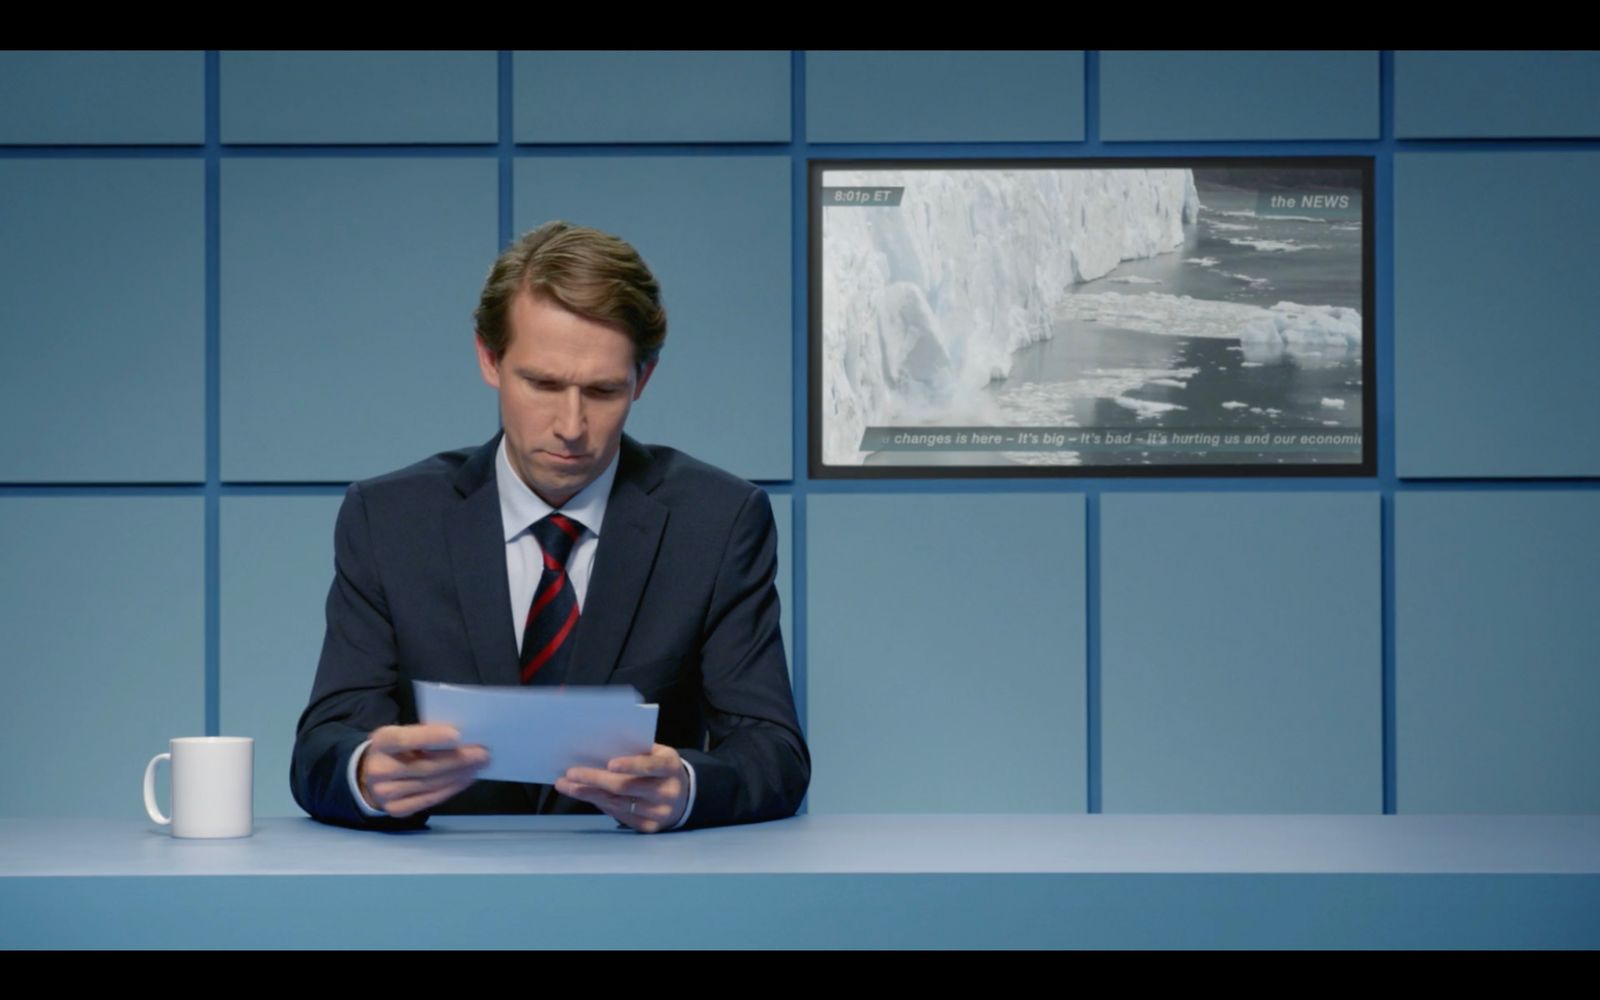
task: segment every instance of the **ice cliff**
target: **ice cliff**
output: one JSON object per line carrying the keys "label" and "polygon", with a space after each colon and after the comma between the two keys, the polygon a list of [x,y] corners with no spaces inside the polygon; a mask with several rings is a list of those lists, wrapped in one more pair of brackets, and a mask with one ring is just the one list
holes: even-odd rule
{"label": "ice cliff", "polygon": [[1009,374],[1013,351],[1047,336],[1070,286],[1106,275],[1121,262],[1172,251],[1184,242],[1184,225],[1195,222],[1200,205],[1190,170],[1113,170],[919,171],[827,171],[824,186],[904,186],[899,207],[830,207],[823,210],[822,355],[823,461],[834,464],[855,463],[864,428],[923,410],[945,412],[950,401]]}

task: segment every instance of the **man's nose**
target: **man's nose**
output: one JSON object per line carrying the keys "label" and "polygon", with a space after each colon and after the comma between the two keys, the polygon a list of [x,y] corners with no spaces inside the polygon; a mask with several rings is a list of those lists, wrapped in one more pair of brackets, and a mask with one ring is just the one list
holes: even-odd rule
{"label": "man's nose", "polygon": [[557,435],[565,440],[573,440],[583,437],[586,420],[581,388],[577,386],[569,386],[562,393],[558,406],[554,430]]}

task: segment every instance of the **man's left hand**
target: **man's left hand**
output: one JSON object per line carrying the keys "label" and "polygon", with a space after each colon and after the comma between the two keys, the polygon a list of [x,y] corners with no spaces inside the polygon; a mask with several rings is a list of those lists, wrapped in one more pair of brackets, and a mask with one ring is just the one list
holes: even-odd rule
{"label": "man's left hand", "polygon": [[689,792],[688,779],[681,757],[675,749],[656,743],[649,754],[617,758],[609,761],[605,769],[572,767],[554,784],[557,792],[594,805],[619,822],[642,832],[651,833],[670,828],[680,820],[686,807]]}

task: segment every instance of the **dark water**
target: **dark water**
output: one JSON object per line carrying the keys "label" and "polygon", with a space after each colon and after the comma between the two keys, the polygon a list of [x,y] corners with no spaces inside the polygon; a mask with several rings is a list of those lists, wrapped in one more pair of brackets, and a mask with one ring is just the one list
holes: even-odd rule
{"label": "dark water", "polygon": [[[1098,371],[1147,369],[1155,379],[1176,372],[1183,388],[1145,382],[1121,394],[1131,399],[1181,406],[1146,418],[1109,398],[1081,396],[1070,399],[1057,422],[1065,426],[1253,432],[1264,430],[1327,430],[1361,427],[1360,363],[1358,356],[1336,364],[1305,365],[1288,354],[1273,362],[1249,366],[1236,340],[1178,337],[1075,323],[1055,336],[1016,353],[1011,379],[991,386],[1005,404],[1004,389],[1035,383],[1063,383]],[[1170,454],[1096,452],[1083,458],[1089,464],[1165,464],[1355,462],[1361,458],[1358,449],[1347,452]],[[1048,419],[1029,412],[1023,424],[1051,425]],[[1343,401],[1343,410],[1325,406],[1325,398]],[[1246,406],[1224,407],[1229,402]]]}
{"label": "dark water", "polygon": [[[1011,377],[990,387],[1018,424],[1054,424],[1035,408],[1023,414],[1005,402],[1030,382],[1059,388],[1095,382],[1095,373],[1118,372],[1122,397],[1182,407],[1143,415],[1106,397],[1078,396],[1064,401],[1059,422],[1063,425],[1235,431],[1360,429],[1362,408],[1362,377],[1360,353],[1332,357],[1276,353],[1249,357],[1238,340],[1180,337],[1071,320],[1058,327],[1055,337],[1017,351]],[[1350,223],[1250,217],[1255,204],[1255,192],[1202,189],[1203,211],[1180,252],[1125,263],[1104,278],[1076,287],[1075,295],[1112,291],[1130,295],[1154,293],[1269,307],[1281,302],[1361,309],[1359,228]],[[1153,454],[1096,452],[1083,458],[1093,464],[1323,463],[1360,461],[1359,450],[1337,452],[1277,453]],[[1150,378],[1185,383],[1180,387],[1138,380],[1138,371],[1148,371]],[[1277,244],[1304,248],[1290,251],[1272,248]]]}
{"label": "dark water", "polygon": [[[1109,275],[1074,288],[1075,293],[1152,291],[1216,301],[1239,302],[1267,307],[1285,301],[1308,305],[1338,306],[1361,310],[1361,232],[1355,223],[1252,216],[1256,192],[1200,186],[1202,207],[1197,224],[1186,228],[1187,240],[1178,251],[1148,259],[1125,262]],[[1302,248],[1293,251],[1262,249],[1233,241],[1285,244]],[[1126,278],[1155,279],[1161,284],[1127,284]],[[1217,263],[1205,266],[1192,261],[1213,260]]]}

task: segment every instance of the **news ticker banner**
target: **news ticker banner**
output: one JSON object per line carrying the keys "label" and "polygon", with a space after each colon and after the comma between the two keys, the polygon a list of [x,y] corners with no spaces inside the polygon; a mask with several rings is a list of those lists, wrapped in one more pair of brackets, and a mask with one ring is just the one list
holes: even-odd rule
{"label": "news ticker banner", "polygon": [[1008,427],[950,426],[942,427],[867,427],[860,446],[863,451],[922,452],[1084,452],[1251,453],[1274,452],[1354,454],[1353,460],[1359,460],[1364,437],[1359,429],[1258,430],[1189,428],[1161,429],[1126,427]]}

